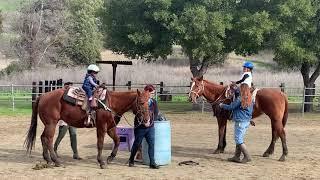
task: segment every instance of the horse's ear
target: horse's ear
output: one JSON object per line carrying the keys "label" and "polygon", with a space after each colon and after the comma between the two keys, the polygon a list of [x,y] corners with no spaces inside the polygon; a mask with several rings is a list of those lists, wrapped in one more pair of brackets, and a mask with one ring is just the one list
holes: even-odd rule
{"label": "horse's ear", "polygon": [[141,93],[137,88],[137,93],[139,97],[141,94]]}

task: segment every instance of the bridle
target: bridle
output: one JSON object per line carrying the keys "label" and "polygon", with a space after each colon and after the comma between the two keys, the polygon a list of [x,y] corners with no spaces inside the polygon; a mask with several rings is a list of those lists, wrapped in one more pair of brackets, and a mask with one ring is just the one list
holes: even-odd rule
{"label": "bridle", "polygon": [[[145,123],[144,119],[143,114],[144,113],[148,112],[148,109],[145,108],[139,104],[138,96],[137,95],[135,102],[136,100],[136,106],[137,110],[136,114],[138,117],[138,122],[139,122],[137,126],[133,127],[135,128],[139,127],[141,124]],[[150,120],[149,118],[148,122]],[[150,119],[150,116],[149,117]]]}

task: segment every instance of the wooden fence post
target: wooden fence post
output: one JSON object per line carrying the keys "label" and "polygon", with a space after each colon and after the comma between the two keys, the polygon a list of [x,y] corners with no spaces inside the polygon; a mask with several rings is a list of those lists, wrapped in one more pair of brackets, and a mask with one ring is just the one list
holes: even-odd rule
{"label": "wooden fence post", "polygon": [[160,85],[160,95],[164,94],[163,93],[163,90],[164,84],[161,80]]}
{"label": "wooden fence post", "polygon": [[128,81],[127,84],[129,92],[131,89],[131,85],[132,85],[131,81]]}
{"label": "wooden fence post", "polygon": [[282,92],[285,92],[285,83],[281,83],[280,86],[279,86]]}
{"label": "wooden fence post", "polygon": [[39,81],[39,83],[38,87],[39,85],[38,90],[38,95],[40,96],[43,92],[43,81]]}
{"label": "wooden fence post", "polygon": [[49,81],[49,86],[48,91],[52,91],[52,80]]}
{"label": "wooden fence post", "polygon": [[37,96],[37,93],[36,95],[37,91],[36,93],[37,86],[36,88],[36,82],[32,82],[32,106],[35,101]]}
{"label": "wooden fence post", "polygon": [[63,80],[62,79],[58,79],[57,82],[57,89],[59,89],[63,87]]}
{"label": "wooden fence post", "polygon": [[45,93],[48,92],[49,92],[49,81],[47,80],[45,80]]}
{"label": "wooden fence post", "polygon": [[54,81],[56,80],[52,81],[52,91],[56,89],[56,81]]}

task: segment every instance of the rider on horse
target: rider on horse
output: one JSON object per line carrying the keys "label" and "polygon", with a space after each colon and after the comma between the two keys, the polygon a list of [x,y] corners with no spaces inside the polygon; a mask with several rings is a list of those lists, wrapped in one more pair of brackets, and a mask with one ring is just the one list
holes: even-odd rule
{"label": "rider on horse", "polygon": [[88,121],[85,122],[88,126],[92,115],[93,109],[97,107],[97,105],[96,101],[93,97],[93,90],[98,87],[96,76],[100,70],[98,66],[94,64],[90,64],[87,69],[87,73],[84,80],[82,88],[85,91],[88,98],[89,103],[88,116]]}
{"label": "rider on horse", "polygon": [[[243,73],[241,79],[239,81],[233,82],[231,83],[240,84],[247,84],[250,89],[251,87],[253,78],[252,77],[252,70],[254,67],[253,63],[249,61],[245,61],[247,62],[244,62],[243,67]],[[239,88],[238,88],[235,93],[236,97],[238,97],[240,92]]]}

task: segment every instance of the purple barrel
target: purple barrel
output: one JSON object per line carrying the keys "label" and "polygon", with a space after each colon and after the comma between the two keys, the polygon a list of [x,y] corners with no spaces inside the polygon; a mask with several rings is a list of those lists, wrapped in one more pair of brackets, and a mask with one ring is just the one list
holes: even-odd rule
{"label": "purple barrel", "polygon": [[131,151],[132,146],[134,141],[134,129],[131,127],[122,127],[120,126],[116,128],[116,132],[120,139],[120,143],[119,148],[120,151]]}

